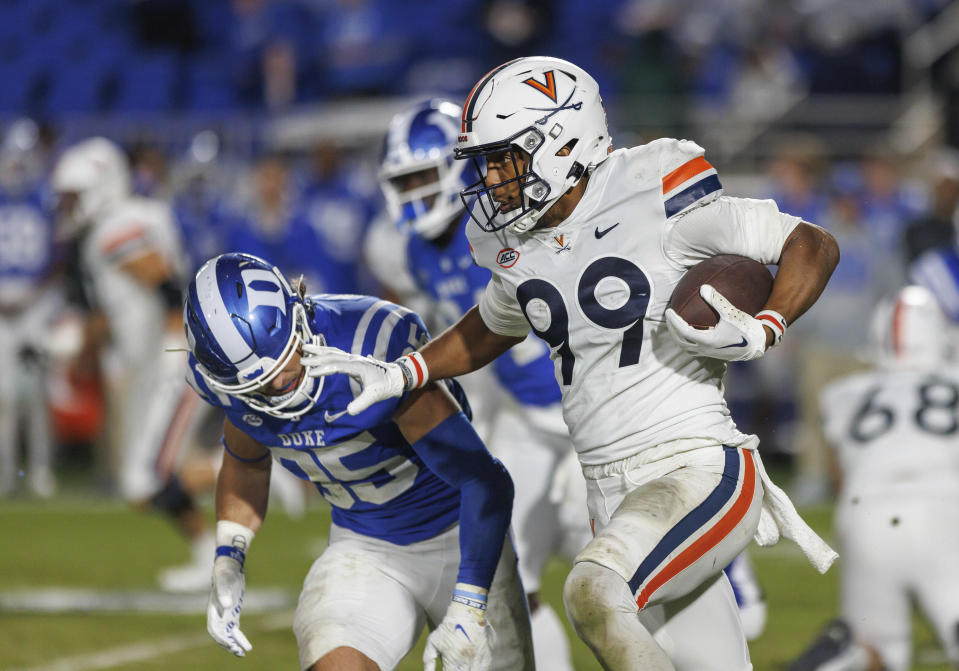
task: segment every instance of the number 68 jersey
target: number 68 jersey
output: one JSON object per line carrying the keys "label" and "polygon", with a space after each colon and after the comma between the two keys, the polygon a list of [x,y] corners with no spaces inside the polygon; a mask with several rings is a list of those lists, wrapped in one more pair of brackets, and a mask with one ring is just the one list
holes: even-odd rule
{"label": "number 68 jersey", "polygon": [[827,386],[819,398],[825,435],[837,452],[843,473],[843,501],[872,497],[884,501],[902,497],[942,500],[957,500],[959,492],[959,367],[944,365],[934,371],[900,370],[880,370],[843,377]]}
{"label": "number 68 jersey", "polygon": [[661,139],[639,147],[615,151],[592,172],[583,197],[569,217],[554,228],[536,229],[519,237],[503,229],[495,233],[484,232],[471,222],[467,230],[476,263],[491,269],[493,276],[478,306],[487,328],[502,335],[523,336],[531,329],[550,345],[557,379],[563,392],[564,417],[583,466],[593,466],[621,460],[658,446],[662,447],[644,458],[652,459],[710,444],[741,445],[750,438],[736,431],[722,395],[723,361],[691,355],[677,343],[666,326],[664,314],[671,293],[687,268],[710,256],[727,253],[744,255],[766,264],[778,263],[784,241],[800,220],[780,213],[774,202],[724,197],[716,171],[704,158],[702,148],[687,140]]}

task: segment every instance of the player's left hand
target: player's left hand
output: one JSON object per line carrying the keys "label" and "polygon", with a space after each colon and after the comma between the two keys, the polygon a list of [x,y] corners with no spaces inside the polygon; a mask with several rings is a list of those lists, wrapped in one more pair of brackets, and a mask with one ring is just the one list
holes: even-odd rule
{"label": "player's left hand", "polygon": [[767,332],[761,321],[738,309],[708,283],[700,286],[700,295],[719,315],[719,321],[715,326],[705,329],[697,329],[690,325],[671,309],[667,309],[665,316],[669,329],[684,348],[694,354],[729,361],[744,361],[762,357],[766,350]]}
{"label": "player's left hand", "polygon": [[239,622],[245,588],[245,580],[242,566],[237,560],[226,556],[218,556],[214,562],[212,586],[207,615],[207,628],[209,633],[220,646],[239,657],[243,657],[253,647],[240,629]]}
{"label": "player's left hand", "polygon": [[492,644],[493,632],[485,618],[485,611],[455,602],[451,602],[442,622],[428,637],[423,655],[424,671],[435,671],[438,656],[442,661],[442,668],[446,671],[489,671],[492,667]]}

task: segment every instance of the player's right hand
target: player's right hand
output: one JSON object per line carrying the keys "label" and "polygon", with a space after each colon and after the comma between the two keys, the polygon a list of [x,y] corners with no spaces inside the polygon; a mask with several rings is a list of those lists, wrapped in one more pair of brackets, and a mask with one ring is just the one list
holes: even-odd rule
{"label": "player's right hand", "polygon": [[362,390],[347,407],[347,412],[351,415],[357,415],[376,403],[391,398],[401,396],[408,387],[408,381],[400,364],[383,362],[369,357],[364,357],[346,352],[337,348],[310,344],[303,344],[301,362],[306,368],[307,376],[316,377],[340,373],[348,375],[361,384]]}
{"label": "player's right hand", "polygon": [[485,612],[456,602],[451,602],[442,622],[428,637],[423,655],[424,671],[435,671],[437,658],[442,660],[443,671],[489,671],[492,667],[492,630],[485,618]]}
{"label": "player's right hand", "polygon": [[245,580],[242,566],[236,559],[226,556],[218,556],[214,562],[212,578],[212,588],[207,613],[207,628],[209,633],[220,646],[239,657],[243,657],[252,647],[240,628],[239,622],[245,588]]}

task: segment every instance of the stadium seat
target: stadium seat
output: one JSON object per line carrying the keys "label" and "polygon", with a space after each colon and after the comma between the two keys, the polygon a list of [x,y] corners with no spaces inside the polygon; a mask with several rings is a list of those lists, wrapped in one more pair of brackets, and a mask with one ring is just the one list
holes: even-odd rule
{"label": "stadium seat", "polygon": [[173,56],[162,54],[155,54],[149,56],[136,58],[131,62],[121,63],[120,82],[118,93],[113,105],[114,111],[156,111],[169,110],[172,106],[177,74],[176,61]]}
{"label": "stadium seat", "polygon": [[200,57],[192,60],[185,66],[186,92],[186,105],[191,109],[199,111],[208,111],[225,110],[235,108],[239,105],[236,93],[231,82],[229,70],[221,59]]}
{"label": "stadium seat", "polygon": [[64,112],[83,113],[91,113],[100,110],[103,105],[103,88],[112,70],[97,59],[72,62],[64,60],[52,73],[50,87],[44,107],[48,115],[55,116]]}

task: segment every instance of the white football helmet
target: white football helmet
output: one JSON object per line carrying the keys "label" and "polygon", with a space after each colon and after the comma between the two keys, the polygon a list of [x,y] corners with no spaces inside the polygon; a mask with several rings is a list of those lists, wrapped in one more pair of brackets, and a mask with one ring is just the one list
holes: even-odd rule
{"label": "white football helmet", "polygon": [[925,287],[911,285],[900,289],[893,298],[880,301],[873,314],[870,331],[873,353],[878,365],[888,369],[902,368],[911,369],[934,369],[952,357],[952,327],[940,308],[934,295]]}
{"label": "white football helmet", "polygon": [[24,117],[11,124],[0,143],[0,187],[10,195],[21,194],[39,181],[42,176],[43,170],[39,147],[39,130],[36,123]]}
{"label": "white football helmet", "polygon": [[131,189],[128,161],[122,151],[114,142],[102,137],[94,137],[82,141],[66,149],[57,162],[52,175],[52,188],[61,199],[75,193],[76,202],[63,213],[66,217],[65,226],[74,231],[92,225],[130,195]]}
{"label": "white football helmet", "polygon": [[[492,232],[506,227],[517,235],[532,229],[548,208],[607,157],[612,145],[598,83],[584,70],[564,60],[550,57],[527,57],[511,61],[493,70],[480,80],[469,95],[463,109],[461,129],[455,154],[456,159],[474,159],[481,179],[461,194],[473,218],[483,229]],[[523,151],[529,158],[526,171],[499,184],[485,184],[486,156],[505,152],[517,169],[515,150]],[[522,205],[504,213],[492,196],[493,189],[518,181],[522,195]],[[568,155],[558,155],[565,148],[569,149]]]}

